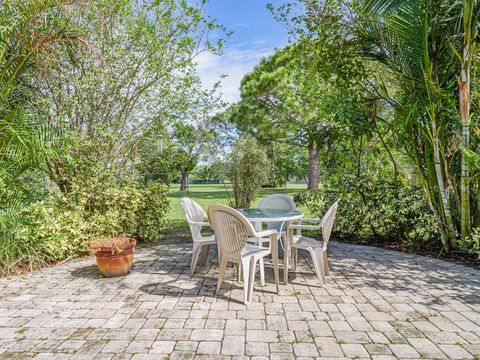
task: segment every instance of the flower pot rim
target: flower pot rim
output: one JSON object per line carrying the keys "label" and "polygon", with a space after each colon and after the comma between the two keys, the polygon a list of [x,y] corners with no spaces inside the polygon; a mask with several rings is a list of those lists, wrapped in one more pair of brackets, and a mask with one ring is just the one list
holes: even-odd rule
{"label": "flower pot rim", "polygon": [[122,246],[122,251],[120,252],[115,252],[111,253],[114,248],[113,246],[104,246],[100,247],[100,249],[95,252],[95,255],[100,254],[104,255],[108,253],[112,256],[117,255],[122,255],[124,252],[133,248],[136,246],[136,239],[131,239],[133,240],[129,243]]}

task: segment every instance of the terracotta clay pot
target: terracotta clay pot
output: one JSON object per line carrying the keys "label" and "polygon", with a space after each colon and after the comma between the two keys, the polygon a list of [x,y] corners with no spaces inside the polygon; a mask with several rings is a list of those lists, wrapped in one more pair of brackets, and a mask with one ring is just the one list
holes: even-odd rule
{"label": "terracotta clay pot", "polygon": [[95,252],[96,260],[98,268],[102,275],[106,277],[114,277],[123,276],[127,274],[130,270],[133,260],[133,254],[135,249],[136,243],[135,239],[132,242],[124,246],[122,252],[112,252],[112,247],[102,247],[99,251]]}

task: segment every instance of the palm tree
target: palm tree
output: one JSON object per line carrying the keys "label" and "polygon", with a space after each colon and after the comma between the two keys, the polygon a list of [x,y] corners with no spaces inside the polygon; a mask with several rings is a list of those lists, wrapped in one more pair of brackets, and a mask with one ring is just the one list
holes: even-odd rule
{"label": "palm tree", "polygon": [[49,50],[49,44],[58,41],[66,41],[75,40],[75,36],[67,24],[61,27],[56,23],[64,1],[60,0],[5,0],[0,5],[0,18],[2,22],[0,29],[0,226],[9,220],[11,214],[15,214],[21,203],[23,197],[18,194],[22,189],[17,181],[22,174],[43,159],[45,155],[45,146],[49,132],[47,127],[39,123],[23,106],[25,98],[18,86],[18,82],[25,70],[31,68],[38,53]]}
{"label": "palm tree", "polygon": [[[480,4],[477,0],[463,0],[463,9],[459,21],[463,26],[460,27],[458,32],[463,39],[463,51],[460,53],[454,50],[461,63],[461,70],[459,78],[459,103],[462,125],[462,143],[464,150],[469,150],[470,146],[470,74],[473,57],[478,36]],[[466,237],[470,235],[471,228],[470,197],[470,172],[467,154],[463,150],[461,164],[461,232],[462,236]]]}
{"label": "palm tree", "polygon": [[[463,236],[468,236],[470,229],[469,165],[464,151],[459,157],[461,145],[468,150],[469,146],[470,120],[469,110],[470,72],[477,35],[479,7],[476,0],[453,1],[439,0],[366,0],[363,9],[371,21],[358,29],[362,53],[383,63],[391,73],[398,90],[391,103],[395,109],[395,120],[399,130],[398,135],[406,152],[419,173],[430,204],[437,217],[445,247],[457,248],[456,230],[459,225]],[[460,101],[461,137],[458,122],[457,95]],[[461,63],[461,73],[458,73],[458,59]]]}

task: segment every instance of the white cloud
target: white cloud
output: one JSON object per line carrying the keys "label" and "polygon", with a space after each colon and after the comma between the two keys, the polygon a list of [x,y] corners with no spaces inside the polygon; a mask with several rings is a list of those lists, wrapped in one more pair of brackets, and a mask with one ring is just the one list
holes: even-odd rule
{"label": "white cloud", "polygon": [[226,49],[224,55],[218,56],[206,52],[199,55],[197,59],[198,64],[198,68],[202,83],[205,88],[210,88],[221,79],[222,74],[227,76],[221,82],[221,90],[224,100],[229,103],[236,103],[240,98],[240,87],[241,81],[244,75],[252,71],[255,66],[260,63],[260,60],[264,57],[272,54],[274,50],[264,42],[252,43],[252,47],[247,49],[242,49],[240,45]]}

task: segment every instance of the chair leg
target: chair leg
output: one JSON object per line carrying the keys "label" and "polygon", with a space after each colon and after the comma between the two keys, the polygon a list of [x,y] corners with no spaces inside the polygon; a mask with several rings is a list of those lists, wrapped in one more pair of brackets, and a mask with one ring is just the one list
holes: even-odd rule
{"label": "chair leg", "polygon": [[286,286],[288,284],[288,280],[289,262],[289,255],[291,251],[288,240],[286,241],[284,245],[284,282]]}
{"label": "chair leg", "polygon": [[249,278],[250,268],[251,264],[250,263],[251,260],[250,257],[246,258],[241,259],[242,265],[243,282],[244,290],[244,304],[248,306],[249,304],[249,286],[250,276]]}
{"label": "chair leg", "polygon": [[297,270],[298,258],[298,248],[292,248],[293,262],[293,268],[295,272]]}
{"label": "chair leg", "polygon": [[219,274],[217,282],[216,294],[218,294],[219,291],[223,280],[227,265],[227,260],[223,258],[222,259],[220,265]]}
{"label": "chair leg", "polygon": [[312,249],[308,252],[311,254],[314,265],[315,271],[317,276],[321,281],[323,287],[326,287],[326,281],[324,271],[323,258],[322,249]]}
{"label": "chair leg", "polygon": [[259,261],[260,271],[260,282],[262,287],[265,286],[265,275],[264,264],[264,260],[262,257]]}
{"label": "chair leg", "polygon": [[195,244],[194,242],[193,246],[191,264],[191,273],[192,277],[195,271],[196,264],[197,264],[201,248],[201,245],[199,244]]}
{"label": "chair leg", "polygon": [[202,247],[202,266],[205,266],[208,256],[210,248],[210,245],[205,245],[203,246]]}
{"label": "chair leg", "polygon": [[250,304],[252,300],[255,278],[257,259],[253,256],[250,260],[249,275],[248,292],[248,296],[247,303]]}
{"label": "chair leg", "polygon": [[242,267],[241,262],[237,264],[234,264],[235,267],[237,272],[237,281],[240,282],[243,280],[242,271]]}
{"label": "chair leg", "polygon": [[329,268],[328,259],[327,250],[323,250],[323,261],[325,273],[326,276],[328,276],[330,275]]}

